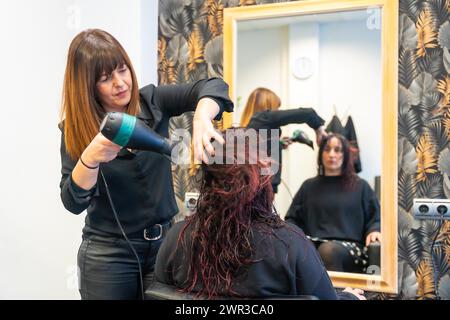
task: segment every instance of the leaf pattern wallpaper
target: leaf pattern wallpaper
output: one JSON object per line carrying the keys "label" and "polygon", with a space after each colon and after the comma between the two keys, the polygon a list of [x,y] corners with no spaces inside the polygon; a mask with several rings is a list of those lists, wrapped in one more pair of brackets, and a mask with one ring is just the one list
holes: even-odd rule
{"label": "leaf pattern wallpaper", "polygon": [[[398,114],[399,144],[398,157],[399,165],[398,182],[399,224],[398,228],[399,270],[399,294],[396,299],[450,299],[450,275],[449,271],[450,259],[450,223],[425,220],[415,220],[412,215],[413,198],[450,198],[450,98],[449,94],[450,52],[450,0],[400,0],[399,25],[400,29],[399,58],[399,99]],[[432,244],[435,239],[435,245],[432,250]]]}
{"label": "leaf pattern wallpaper", "polygon": [[[413,198],[450,198],[450,0],[399,0],[399,61],[398,154],[398,215],[399,295],[375,294],[372,299],[450,299],[450,221],[443,222],[414,219],[412,215]],[[222,32],[224,8],[288,1],[272,0],[159,0],[158,72],[159,84],[173,84],[190,82],[207,77],[222,77]],[[198,176],[190,176],[188,168],[174,167],[173,172],[175,192],[180,209],[184,208],[184,193],[198,191]],[[192,128],[192,112],[170,120],[170,131],[179,128]],[[182,211],[177,219],[184,218]],[[435,244],[431,250],[433,240]]]}

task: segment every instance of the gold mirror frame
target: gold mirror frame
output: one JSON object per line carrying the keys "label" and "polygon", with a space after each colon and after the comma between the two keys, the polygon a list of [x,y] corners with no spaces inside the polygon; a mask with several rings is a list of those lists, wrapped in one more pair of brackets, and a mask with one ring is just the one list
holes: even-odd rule
{"label": "gold mirror frame", "polygon": [[[381,9],[382,19],[382,80],[382,144],[384,152],[382,156],[381,203],[381,231],[382,235],[381,248],[381,271],[378,275],[337,272],[328,272],[335,287],[353,287],[371,291],[391,293],[398,293],[397,219],[397,139],[398,68],[398,0],[349,0],[345,1],[333,0],[306,0],[301,1],[231,8],[224,9],[224,27],[223,31],[224,41],[224,59],[223,63],[224,71],[224,80],[230,85],[230,95],[236,103],[234,88],[236,81],[236,64],[237,22],[247,20],[275,18],[311,14],[328,13],[375,8]],[[229,128],[232,123],[232,114],[224,114],[223,128]]]}

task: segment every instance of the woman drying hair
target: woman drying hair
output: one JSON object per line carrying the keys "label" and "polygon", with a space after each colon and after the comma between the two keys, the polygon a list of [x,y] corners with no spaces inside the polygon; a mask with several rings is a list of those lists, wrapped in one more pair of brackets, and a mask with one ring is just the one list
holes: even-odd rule
{"label": "woman drying hair", "polygon": [[[169,118],[194,110],[193,142],[196,158],[200,161],[211,152],[210,138],[222,139],[215,130],[210,120],[220,118],[223,111],[232,111],[233,105],[228,96],[228,85],[220,79],[204,79],[191,84],[162,86],[147,85],[139,89],[134,69],[128,55],[122,46],[111,34],[99,29],[81,31],[72,41],[69,48],[63,90],[61,133],[61,200],[67,210],[75,214],[87,211],[78,258],[80,293],[82,299],[137,299],[143,297],[142,278],[151,278],[157,251],[178,210],[174,196],[170,162],[156,153],[123,148],[104,137],[99,131],[102,118],[109,112],[123,112],[139,118],[150,128],[164,137],[168,137]],[[118,213],[123,230],[119,226],[113,215],[113,202]],[[108,191],[114,201],[110,201]]]}
{"label": "woman drying hair", "polygon": [[[220,296],[235,297],[269,297],[291,295],[313,295],[321,299],[338,299],[337,295],[320,258],[314,247],[299,228],[286,224],[274,210],[271,177],[262,173],[268,164],[263,158],[256,162],[247,161],[243,164],[238,164],[235,144],[228,150],[234,150],[234,155],[225,154],[226,143],[223,147],[223,164],[201,165],[204,174],[201,184],[201,192],[196,213],[172,227],[162,245],[157,257],[155,275],[157,281],[178,287],[184,292],[195,293],[199,297],[215,298]],[[348,289],[342,296],[355,299],[360,291]],[[246,160],[250,159],[254,150],[246,139]],[[239,133],[246,134],[244,129],[229,129],[224,135],[232,134],[236,137]],[[231,143],[231,139],[225,139],[227,143]]]}
{"label": "woman drying hair", "polygon": [[[324,120],[318,115],[314,109],[310,108],[298,108],[287,110],[279,110],[281,103],[280,98],[270,89],[259,87],[252,91],[249,96],[241,117],[241,126],[258,130],[262,130],[279,129],[281,134],[281,127],[290,124],[298,124],[305,123],[310,127],[315,130],[316,134],[317,145],[327,134],[324,126]],[[292,141],[285,137],[280,140],[278,153],[279,157],[273,159],[279,162],[279,169],[272,177],[272,186],[274,193],[277,193],[278,186],[281,182],[282,160],[282,148],[286,148]]]}

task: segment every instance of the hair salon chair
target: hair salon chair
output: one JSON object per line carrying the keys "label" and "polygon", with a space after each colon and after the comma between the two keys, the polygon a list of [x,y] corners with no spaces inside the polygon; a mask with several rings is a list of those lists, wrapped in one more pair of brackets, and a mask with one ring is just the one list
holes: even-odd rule
{"label": "hair salon chair", "polygon": [[[206,300],[206,298],[199,298],[195,297],[195,294],[184,293],[179,291],[176,287],[162,283],[157,281],[152,281],[145,291],[145,300],[196,300],[194,299],[202,300]],[[318,298],[314,296],[309,295],[291,296],[287,296],[264,297],[248,299],[249,298],[240,298],[240,299],[228,297],[219,297],[218,300],[251,300],[255,299],[260,300],[318,300]]]}
{"label": "hair salon chair", "polygon": [[380,255],[381,247],[381,243],[377,241],[376,242],[372,242],[367,248],[368,249],[367,254],[369,259],[368,260],[368,265],[371,266],[375,266],[379,268],[381,267]]}

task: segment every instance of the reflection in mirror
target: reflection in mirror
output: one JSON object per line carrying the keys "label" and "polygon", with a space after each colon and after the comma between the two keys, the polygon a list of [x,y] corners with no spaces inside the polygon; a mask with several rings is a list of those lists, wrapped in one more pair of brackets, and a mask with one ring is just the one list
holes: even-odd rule
{"label": "reflection in mirror", "polygon": [[[382,162],[382,85],[381,8],[241,21],[237,21],[236,80],[234,89],[237,105],[233,118],[233,123],[240,123],[249,96],[258,86],[272,90],[281,100],[280,110],[296,109],[300,107],[311,108],[324,120],[327,131],[341,134],[349,139],[357,161],[354,168],[361,179],[355,188],[345,189],[341,180],[331,179],[324,180],[328,172],[318,176],[318,147],[316,143],[316,126],[305,119],[282,127],[282,137],[303,136],[303,141],[314,140],[314,150],[306,143],[292,142],[282,153],[281,181],[274,185],[277,190],[275,205],[282,217],[289,211],[288,220],[302,227],[306,234],[313,237],[328,270],[365,273],[368,265],[380,265],[380,248],[376,243],[371,246],[366,246],[367,235],[377,241],[380,229],[379,216],[379,199],[373,190],[379,190]],[[342,149],[342,143],[337,139],[331,139],[323,150],[333,149],[333,143]],[[336,161],[334,153],[328,161]],[[321,158],[330,154],[326,151]],[[302,192],[297,192],[302,185]],[[323,161],[325,168],[328,162]]]}
{"label": "reflection in mirror", "polygon": [[[348,238],[360,242],[361,248],[347,248],[348,252],[353,251],[354,257],[363,252],[367,233],[380,230],[382,235],[379,246],[370,246],[365,265],[358,270],[350,268],[345,272],[328,271],[335,287],[351,286],[373,291],[397,292],[397,214],[396,163],[397,143],[397,112],[398,2],[385,0],[331,1],[306,0],[286,3],[224,9],[224,77],[230,86],[230,92],[235,104],[235,111],[232,116],[224,117],[224,126],[245,125],[247,97],[257,88],[267,88],[279,97],[281,112],[298,112],[299,108],[308,108],[321,117],[329,131],[346,134],[345,128],[353,127],[352,135],[347,135],[351,143],[359,152],[359,163],[356,167],[363,186],[342,198],[340,204],[330,200],[335,194],[342,193],[345,188],[323,191],[307,188],[317,199],[317,203],[305,202],[316,213],[319,206],[331,212],[331,217],[322,219],[347,233],[355,232],[350,237],[341,234],[340,238]],[[275,205],[281,216],[289,218],[291,204],[295,207],[297,190],[318,177],[318,146],[315,139],[322,136],[322,130],[317,131],[317,117],[311,116],[288,123],[279,124],[282,129],[281,141],[286,141],[288,146],[281,153],[282,174],[275,200]],[[337,211],[346,212],[350,205],[359,205],[358,221],[338,220]],[[379,210],[381,230],[368,223],[374,216],[378,202],[381,206]],[[308,226],[303,225],[304,230],[313,233]],[[364,196],[368,196],[369,201],[363,201]]]}

